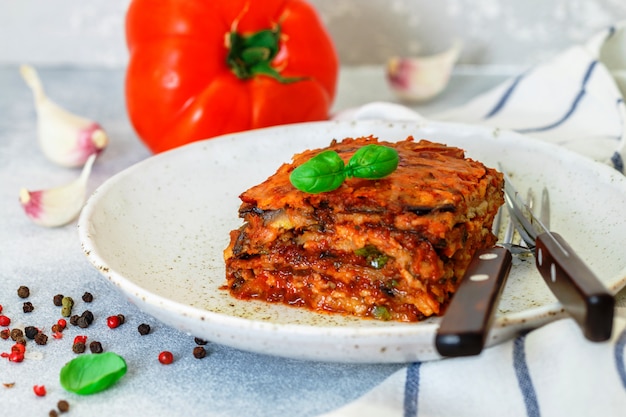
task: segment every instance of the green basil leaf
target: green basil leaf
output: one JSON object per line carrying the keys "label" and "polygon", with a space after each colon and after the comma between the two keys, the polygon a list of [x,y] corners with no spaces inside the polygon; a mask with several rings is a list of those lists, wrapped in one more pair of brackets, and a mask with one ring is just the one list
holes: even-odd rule
{"label": "green basil leaf", "polygon": [[398,153],[395,149],[380,145],[370,144],[363,147],[356,151],[348,163],[346,177],[355,177],[369,179],[380,179],[392,173],[397,168],[399,161]]}
{"label": "green basil leaf", "polygon": [[325,151],[320,153],[303,164],[294,169],[290,175],[290,182],[299,190],[313,194],[335,190],[342,184],[345,178],[344,170],[345,164],[339,155],[334,151]]}
{"label": "green basil leaf", "polygon": [[106,352],[99,354],[88,354],[77,357],[66,364],[60,371],[60,382],[64,389],[68,391],[83,395],[93,394],[104,390],[116,383],[127,372],[127,366],[125,360],[120,356],[112,352]]}

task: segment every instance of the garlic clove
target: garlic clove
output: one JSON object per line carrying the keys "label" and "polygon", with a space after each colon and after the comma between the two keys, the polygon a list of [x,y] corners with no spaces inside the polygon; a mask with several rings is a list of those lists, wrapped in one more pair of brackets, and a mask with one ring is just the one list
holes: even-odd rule
{"label": "garlic clove", "polygon": [[47,227],[55,227],[67,224],[76,218],[80,212],[85,202],[87,181],[91,173],[92,167],[97,155],[93,153],[87,160],[79,177],[72,182],[64,186],[44,190],[30,191],[24,188],[20,190],[19,200],[27,216],[36,224]]}
{"label": "garlic clove", "polygon": [[438,54],[418,57],[393,57],[388,60],[386,71],[387,80],[391,88],[401,100],[412,102],[421,102],[429,100],[441,93],[448,84],[453,68],[459,57],[462,45],[460,41],[455,40],[449,49]]}
{"label": "garlic clove", "polygon": [[38,139],[42,150],[48,159],[59,165],[67,167],[78,167],[84,165],[90,155],[100,153],[108,144],[108,138],[105,132],[99,124],[93,121],[69,112],[55,103],[46,96],[40,79],[35,69],[28,65],[22,65],[19,70],[23,78],[32,91],[34,96],[37,118]]}

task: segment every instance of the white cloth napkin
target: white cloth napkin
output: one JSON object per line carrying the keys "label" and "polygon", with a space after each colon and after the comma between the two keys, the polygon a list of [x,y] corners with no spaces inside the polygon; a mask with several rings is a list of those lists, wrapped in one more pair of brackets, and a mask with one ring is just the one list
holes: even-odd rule
{"label": "white cloth napkin", "polygon": [[[561,319],[503,344],[487,349],[479,356],[412,364],[397,372],[371,391],[353,402],[323,416],[337,417],[494,416],[570,417],[579,416],[626,416],[626,309],[618,309],[610,342],[594,343],[585,340],[573,319]],[[592,158],[609,164],[623,173],[626,153],[626,22],[622,22],[593,37],[585,44],[572,47],[545,63],[530,69],[459,107],[430,117],[434,120],[462,122],[510,129],[544,140],[562,145]],[[360,119],[413,120],[420,119],[420,115],[398,104],[377,102],[339,113],[336,119]]]}
{"label": "white cloth napkin", "polygon": [[[547,62],[530,69],[459,107],[431,116],[432,120],[477,124],[518,131],[523,134],[561,145],[597,160],[607,163],[624,173],[624,161],[626,157],[626,106],[624,102],[626,95],[626,20],[596,35],[585,44],[571,47]],[[348,109],[336,115],[335,119],[359,119],[416,120],[422,117],[408,108],[397,104],[385,102],[374,102],[355,109]]]}

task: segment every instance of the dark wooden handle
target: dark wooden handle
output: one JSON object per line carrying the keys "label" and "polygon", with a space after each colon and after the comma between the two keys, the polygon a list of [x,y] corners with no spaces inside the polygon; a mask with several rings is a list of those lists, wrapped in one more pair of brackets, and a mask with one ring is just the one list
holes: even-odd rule
{"label": "dark wooden handle", "polygon": [[443,317],[435,339],[435,344],[438,352],[443,356],[467,356],[480,354],[484,346],[487,334],[494,316],[495,308],[502,291],[511,267],[511,254],[507,249],[500,247],[493,247],[476,253],[466,272]]}
{"label": "dark wooden handle", "polygon": [[613,322],[615,299],[565,240],[557,233],[545,233],[539,235],[536,240],[536,261],[537,267],[545,281],[553,293],[561,303],[570,316],[574,318],[581,327],[586,338],[592,341],[605,341],[611,337]]}

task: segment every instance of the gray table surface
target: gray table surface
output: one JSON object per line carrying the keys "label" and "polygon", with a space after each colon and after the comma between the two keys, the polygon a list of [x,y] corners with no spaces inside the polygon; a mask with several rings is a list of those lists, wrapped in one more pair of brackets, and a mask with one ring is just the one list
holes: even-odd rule
{"label": "gray table surface", "polygon": [[[71,415],[96,417],[118,415],[141,416],[312,416],[336,408],[366,392],[403,365],[353,365],[307,362],[253,354],[214,344],[207,344],[208,356],[201,360],[193,358],[194,338],[160,323],[136,308],[90,265],[80,249],[75,222],[64,227],[51,229],[36,226],[27,219],[18,202],[19,188],[38,189],[66,184],[78,175],[78,170],[58,167],[46,160],[37,146],[34,104],[31,93],[22,80],[16,67],[0,67],[0,302],[6,315],[13,319],[12,327],[34,325],[51,335],[50,327],[61,316],[51,299],[59,293],[75,298],[75,311],[91,310],[96,319],[87,330],[69,326],[61,340],[50,337],[46,346],[28,343],[29,358],[20,363],[11,363],[4,358],[0,359],[0,403],[5,411],[26,416],[46,416],[61,398],[70,402]],[[100,121],[112,141],[95,166],[89,182],[89,194],[114,174],[150,156],[149,152],[137,138],[126,116],[123,92],[124,69],[76,68],[40,68],[40,74],[49,97],[68,109]],[[115,387],[96,395],[80,396],[66,392],[59,384],[59,369],[74,356],[72,342],[77,333],[102,342],[104,349],[122,355],[128,363],[128,373]],[[335,111],[377,100],[395,100],[385,84],[382,67],[342,69]],[[414,108],[426,116],[444,108],[461,104],[474,95],[501,81],[505,77],[472,73],[459,73],[454,76],[448,89],[432,103]],[[113,331],[106,326],[106,316],[120,313],[126,315],[126,323]],[[168,366],[160,365],[156,358],[161,350],[173,351],[176,361]],[[16,292],[20,285],[27,285],[32,292],[28,300],[19,299]],[[149,323],[153,330],[149,335],[139,336],[137,325]],[[33,385],[46,385],[46,397],[35,397]],[[22,312],[23,301],[31,301],[36,310],[27,314]],[[13,342],[0,339],[0,352],[8,352]],[[94,295],[93,303],[82,302],[81,295],[88,291]]]}

